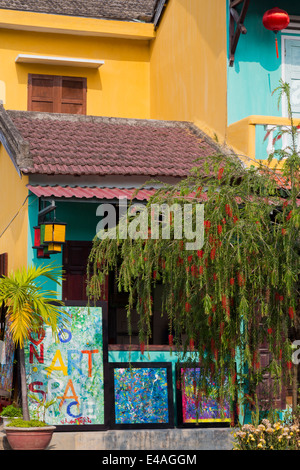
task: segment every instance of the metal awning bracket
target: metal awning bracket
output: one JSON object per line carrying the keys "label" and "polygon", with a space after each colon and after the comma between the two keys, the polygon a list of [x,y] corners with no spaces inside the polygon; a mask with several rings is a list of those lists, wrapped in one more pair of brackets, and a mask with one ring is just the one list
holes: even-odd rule
{"label": "metal awning bracket", "polygon": [[[230,30],[229,32],[230,36],[230,51],[229,66],[233,66],[237,45],[239,40],[240,34],[246,34],[247,30],[244,25],[245,18],[249,7],[250,0],[231,0],[230,3],[230,26],[229,24]],[[236,10],[236,7],[241,4],[243,4],[240,13]]]}

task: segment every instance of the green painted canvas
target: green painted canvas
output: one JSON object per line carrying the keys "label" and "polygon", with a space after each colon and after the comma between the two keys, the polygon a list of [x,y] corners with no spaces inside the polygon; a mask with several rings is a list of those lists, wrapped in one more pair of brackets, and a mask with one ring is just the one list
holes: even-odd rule
{"label": "green painted canvas", "polygon": [[42,329],[37,333],[31,335],[25,351],[26,357],[26,366],[27,382],[30,396],[29,403],[31,417],[38,415],[39,419],[43,419],[44,413],[46,423],[54,425],[89,425],[93,424],[100,425],[104,424],[104,377],[103,354],[103,328],[102,309],[98,307],[73,307],[64,307],[70,317],[70,325],[60,331],[58,343],[54,341],[51,329]]}

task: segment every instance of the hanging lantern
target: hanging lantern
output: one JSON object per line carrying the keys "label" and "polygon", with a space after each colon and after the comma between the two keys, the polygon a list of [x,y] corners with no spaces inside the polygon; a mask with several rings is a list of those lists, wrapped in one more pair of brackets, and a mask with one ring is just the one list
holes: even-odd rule
{"label": "hanging lantern", "polygon": [[290,20],[289,16],[287,12],[276,7],[268,11],[267,10],[263,16],[263,24],[265,28],[274,32],[275,34],[275,38],[276,52],[277,58],[279,58],[278,45],[277,37],[277,33],[288,26]]}
{"label": "hanging lantern", "polygon": [[46,259],[50,258],[49,254],[46,254],[44,250],[44,247],[41,242],[41,227],[39,226],[35,227],[34,228],[34,244],[33,248],[37,250],[37,258],[42,258]]}
{"label": "hanging lantern", "polygon": [[46,222],[42,224],[41,225],[41,231],[43,242],[43,244],[55,243],[59,243],[60,244],[65,243],[66,225],[65,223],[55,222]]}
{"label": "hanging lantern", "polygon": [[[45,257],[49,258],[49,255],[53,254],[62,253],[62,246],[65,242],[66,232],[66,224],[64,223],[53,221],[55,222],[43,222],[40,226],[40,231],[39,240],[40,246],[43,250]],[[38,231],[37,233],[37,241],[38,239]]]}

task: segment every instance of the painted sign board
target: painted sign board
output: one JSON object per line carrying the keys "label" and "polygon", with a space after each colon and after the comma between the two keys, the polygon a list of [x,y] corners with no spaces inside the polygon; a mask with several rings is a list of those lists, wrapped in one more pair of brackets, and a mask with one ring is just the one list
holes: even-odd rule
{"label": "painted sign board", "polygon": [[7,322],[5,327],[3,340],[0,341],[0,390],[9,393],[11,392],[13,384],[13,366],[15,349],[13,341],[11,335],[9,331],[9,323]]}
{"label": "painted sign board", "polygon": [[[105,426],[105,389],[104,385],[105,357],[105,343],[103,306],[92,307],[80,306],[64,306],[65,311],[69,314],[70,322],[67,328],[62,328],[58,336],[58,342],[54,340],[51,328],[41,328],[38,333],[31,335],[25,351],[27,382],[30,396],[29,403],[31,417],[38,415],[40,420],[44,417],[40,415],[45,412],[45,420],[48,424],[68,427],[82,425],[99,426]],[[47,410],[38,404],[44,401]],[[51,406],[47,407],[51,401],[55,401]]]}

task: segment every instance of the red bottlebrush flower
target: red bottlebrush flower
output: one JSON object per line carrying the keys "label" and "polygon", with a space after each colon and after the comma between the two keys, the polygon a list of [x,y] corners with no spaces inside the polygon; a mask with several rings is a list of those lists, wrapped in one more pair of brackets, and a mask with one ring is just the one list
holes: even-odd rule
{"label": "red bottlebrush flower", "polygon": [[169,340],[169,346],[173,346],[173,335],[170,334],[168,338]]}
{"label": "red bottlebrush flower", "polygon": [[156,271],[153,271],[153,279],[156,279],[157,273]]}
{"label": "red bottlebrush flower", "polygon": [[218,174],[218,180],[220,180],[222,178],[224,170],[223,166],[222,168],[219,169]]}
{"label": "red bottlebrush flower", "polygon": [[199,266],[199,274],[201,274],[202,275],[204,270],[203,266]]}
{"label": "red bottlebrush flower", "polygon": [[244,285],[245,281],[243,276],[242,276],[239,272],[237,276],[238,278],[238,282],[239,286],[240,286]]}
{"label": "red bottlebrush flower", "polygon": [[288,205],[288,201],[284,201],[283,206],[285,209]]}
{"label": "red bottlebrush flower", "polygon": [[279,301],[283,301],[284,300],[284,296],[282,295],[279,296]]}
{"label": "red bottlebrush flower", "polygon": [[211,260],[214,260],[215,258],[216,252],[216,248],[212,248],[210,255]]}
{"label": "red bottlebrush flower", "polygon": [[225,207],[226,214],[230,217],[232,217],[232,210],[229,204],[226,204]]}
{"label": "red bottlebrush flower", "polygon": [[183,263],[183,259],[180,257],[178,257],[177,266],[184,264]]}
{"label": "red bottlebrush flower", "polygon": [[205,229],[209,229],[211,227],[211,223],[208,219],[207,221],[204,221],[204,226],[207,228]]}
{"label": "red bottlebrush flower", "polygon": [[218,225],[217,228],[219,234],[223,233],[222,232],[222,226],[220,225]]}
{"label": "red bottlebrush flower", "polygon": [[208,325],[211,326],[212,321],[212,317],[210,316],[208,316]]}
{"label": "red bottlebrush flower", "polygon": [[224,217],[222,220],[223,225],[227,224],[226,223],[226,219]]}
{"label": "red bottlebrush flower", "polygon": [[197,267],[194,265],[192,265],[191,268],[191,272],[192,276],[196,276],[197,274]]}
{"label": "red bottlebrush flower", "polygon": [[294,315],[294,311],[293,307],[289,307],[288,312],[290,319],[293,319]]}
{"label": "red bottlebrush flower", "polygon": [[197,250],[197,254],[198,258],[202,258],[204,254],[204,251],[202,250]]}
{"label": "red bottlebrush flower", "polygon": [[222,299],[222,307],[225,308],[227,307],[227,297],[224,295],[223,294],[221,301]]}
{"label": "red bottlebrush flower", "polygon": [[213,277],[214,281],[216,281],[218,277],[216,273],[213,273]]}
{"label": "red bottlebrush flower", "polygon": [[186,302],[185,305],[185,310],[188,314],[190,312],[191,308],[191,304],[188,302]]}
{"label": "red bottlebrush flower", "polygon": [[291,218],[292,214],[292,210],[291,210],[286,218],[286,220],[289,220]]}
{"label": "red bottlebrush flower", "polygon": [[212,312],[215,312],[216,310],[216,305],[213,305],[212,308]]}
{"label": "red bottlebrush flower", "polygon": [[142,356],[144,354],[145,348],[145,344],[143,340],[141,343],[140,341],[140,349]]}
{"label": "red bottlebrush flower", "polygon": [[287,361],[287,367],[289,371],[292,367],[292,362],[291,361]]}
{"label": "red bottlebrush flower", "polygon": [[267,332],[268,330],[268,334],[270,334],[271,336],[272,332],[272,328],[268,328]]}
{"label": "red bottlebrush flower", "polygon": [[164,269],[165,269],[166,264],[164,259],[161,264],[163,270]]}
{"label": "red bottlebrush flower", "polygon": [[238,220],[238,217],[236,216],[233,217],[233,221],[235,224]]}
{"label": "red bottlebrush flower", "polygon": [[189,255],[188,258],[188,262],[191,263],[193,259],[193,255]]}
{"label": "red bottlebrush flower", "polygon": [[194,351],[195,343],[194,344],[194,340],[192,337],[189,342],[190,350],[193,351]]}
{"label": "red bottlebrush flower", "polygon": [[280,349],[279,354],[279,360],[283,359],[282,358],[282,349]]}
{"label": "red bottlebrush flower", "polygon": [[196,380],[193,380],[193,390],[195,396],[196,394],[196,390],[197,384]]}
{"label": "red bottlebrush flower", "polygon": [[229,279],[231,280],[229,281],[230,283],[230,285],[234,285],[235,281],[233,277]]}
{"label": "red bottlebrush flower", "polygon": [[285,228],[283,228],[282,227],[281,232],[283,236],[287,234],[285,233],[287,233]]}

